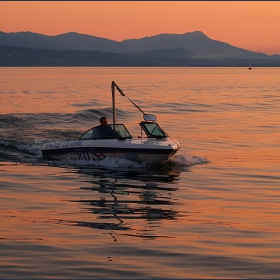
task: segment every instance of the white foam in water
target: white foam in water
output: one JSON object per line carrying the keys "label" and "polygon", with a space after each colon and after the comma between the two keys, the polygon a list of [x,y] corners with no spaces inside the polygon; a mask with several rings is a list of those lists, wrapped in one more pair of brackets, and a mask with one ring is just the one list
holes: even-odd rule
{"label": "white foam in water", "polygon": [[16,145],[16,144],[11,142],[11,141],[4,140],[0,140],[0,144],[5,146],[8,147],[14,147],[18,149],[20,151],[26,151],[30,153],[31,154],[39,156],[42,155],[41,149],[42,143],[43,142],[36,142],[32,144],[31,143],[21,144]]}
{"label": "white foam in water", "polygon": [[28,151],[30,153],[38,156],[42,155],[41,149],[41,145],[39,145],[35,143],[31,145],[29,144],[24,144],[15,146],[20,150],[24,151]]}
{"label": "white foam in water", "polygon": [[[70,160],[65,160],[59,162],[55,161],[55,165],[63,166],[64,165],[92,166],[96,166],[110,168],[136,168],[147,167],[152,163],[148,161],[144,161],[140,163],[126,159],[116,158],[106,158],[101,160],[90,160],[92,161],[80,160],[76,161]],[[34,143],[26,144],[16,145],[16,148],[20,150],[25,151],[35,156],[35,158],[31,158],[30,156],[22,155],[17,155],[19,160],[25,162],[34,162],[38,160],[43,159],[41,149],[42,146],[47,140],[35,141]],[[197,156],[193,156],[186,154],[177,153],[169,159],[169,163],[174,164],[178,166],[189,166],[197,164],[210,163],[207,159]],[[8,146],[11,144],[4,141],[0,141],[0,143]]]}
{"label": "white foam in water", "polygon": [[[91,165],[92,166],[96,166],[110,168],[137,168],[146,167],[150,165],[152,163],[149,161],[144,161],[140,163],[126,159],[122,158],[117,158],[110,157],[100,160],[90,160],[92,161],[80,160],[76,161],[70,160],[63,161],[63,164],[70,165],[87,166]],[[169,161],[171,163],[180,166],[189,166],[197,164],[208,163],[210,162],[206,159],[201,157],[195,156],[185,155],[181,154],[177,154],[172,157]]]}
{"label": "white foam in water", "polygon": [[183,154],[177,153],[179,154],[176,154],[170,158],[170,162],[177,164],[175,165],[188,166],[194,165],[197,164],[208,163],[210,162],[206,159],[201,157],[188,155],[187,154]]}

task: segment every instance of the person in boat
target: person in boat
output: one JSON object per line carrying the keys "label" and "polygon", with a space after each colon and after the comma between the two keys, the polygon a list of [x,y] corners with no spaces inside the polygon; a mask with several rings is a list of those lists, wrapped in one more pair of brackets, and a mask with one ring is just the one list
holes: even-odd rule
{"label": "person in boat", "polygon": [[118,139],[122,138],[119,132],[115,130],[109,125],[107,123],[107,118],[103,116],[103,117],[100,118],[100,126],[96,127],[95,130],[96,133],[98,138],[101,139]]}
{"label": "person in boat", "polygon": [[107,118],[103,116],[103,117],[100,118],[100,126],[107,126]]}

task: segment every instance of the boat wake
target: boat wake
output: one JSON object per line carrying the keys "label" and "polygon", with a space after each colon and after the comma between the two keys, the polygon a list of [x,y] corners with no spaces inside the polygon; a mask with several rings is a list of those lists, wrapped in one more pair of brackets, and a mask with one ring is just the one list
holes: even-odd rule
{"label": "boat wake", "polygon": [[185,154],[178,153],[176,154],[169,159],[171,160],[169,160],[171,164],[174,163],[172,164],[183,166],[190,166],[198,164],[208,163],[210,162],[206,159],[202,157],[197,156],[193,156]]}
{"label": "boat wake", "polygon": [[201,157],[179,154],[174,156],[164,164],[146,160],[147,161],[138,162],[127,159],[114,157],[109,157],[104,159],[98,160],[92,160],[88,161],[84,160],[79,160],[75,161],[71,160],[64,160],[60,162],[64,165],[77,166],[91,166],[111,168],[126,168],[131,169],[136,168],[134,169],[141,168],[156,168],[165,166],[167,167],[189,167],[197,164],[210,163],[207,159]]}

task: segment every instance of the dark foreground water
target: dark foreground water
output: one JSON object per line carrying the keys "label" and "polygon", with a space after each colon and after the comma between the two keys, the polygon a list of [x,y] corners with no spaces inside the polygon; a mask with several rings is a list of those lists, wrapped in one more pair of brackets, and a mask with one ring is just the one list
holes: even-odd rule
{"label": "dark foreground water", "polygon": [[[280,68],[254,68],[250,71],[246,68],[0,68],[1,75],[0,88],[1,105],[0,126],[0,278],[125,278],[129,279],[184,278],[280,278]],[[156,114],[160,125],[181,144],[181,150],[165,165],[149,165],[123,160],[106,159],[99,162],[71,161],[55,162],[43,160],[40,149],[42,144],[50,141],[75,139],[90,127],[98,124],[99,117],[106,115],[110,123],[112,119],[110,84],[113,79],[132,100],[146,112]],[[117,99],[117,116],[119,123],[124,123],[135,138],[139,133],[138,124],[143,115],[125,98],[119,95]]]}

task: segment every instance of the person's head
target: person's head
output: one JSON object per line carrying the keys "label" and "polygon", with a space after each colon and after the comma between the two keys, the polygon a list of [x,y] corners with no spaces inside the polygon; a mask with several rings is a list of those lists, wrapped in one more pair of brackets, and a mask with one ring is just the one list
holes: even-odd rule
{"label": "person's head", "polygon": [[101,117],[100,120],[100,124],[103,125],[107,125],[107,118],[105,117]]}

